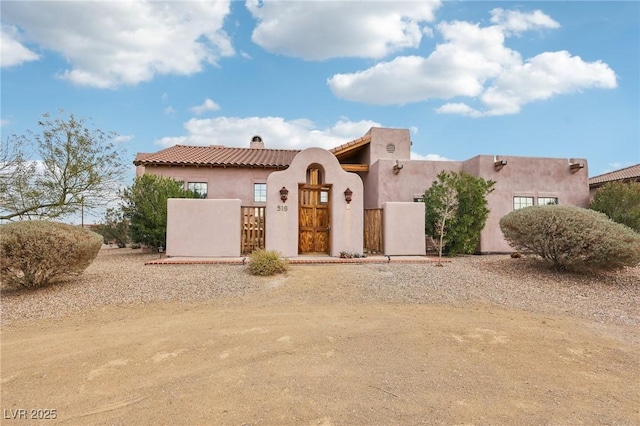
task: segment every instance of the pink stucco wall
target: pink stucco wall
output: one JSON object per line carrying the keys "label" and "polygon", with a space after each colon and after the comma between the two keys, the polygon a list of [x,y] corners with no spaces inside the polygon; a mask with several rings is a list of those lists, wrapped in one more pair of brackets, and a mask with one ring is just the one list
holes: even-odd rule
{"label": "pink stucco wall", "polygon": [[[381,159],[400,160],[406,160],[410,159],[411,143],[409,129],[378,128],[374,127],[369,130],[368,135],[371,135],[371,141],[368,152],[369,156],[369,165]],[[393,152],[388,152],[388,148],[393,147]]]}
{"label": "pink stucco wall", "polygon": [[200,257],[233,257],[240,256],[241,250],[241,199],[224,200],[184,199],[168,199],[167,226],[167,242],[166,255],[171,256]]}
{"label": "pink stucco wall", "polygon": [[[342,250],[357,253],[363,253],[363,183],[358,175],[344,171],[335,156],[321,148],[310,148],[298,153],[287,170],[272,173],[267,180],[266,237],[266,249],[279,251],[285,257],[298,257],[298,185],[306,183],[306,172],[310,165],[319,164],[324,172],[324,184],[332,184],[331,201],[331,209],[330,256],[338,256]],[[287,202],[281,202],[279,191],[283,186],[289,190]],[[353,191],[351,204],[345,202],[344,191],[348,188]]]}
{"label": "pink stucco wall", "polygon": [[266,183],[267,178],[273,169],[256,168],[218,167],[209,168],[207,167],[183,167],[151,166],[146,168],[146,173],[160,175],[178,180],[184,181],[185,185],[189,182],[207,182],[208,190],[207,199],[234,199],[238,198],[242,201],[242,205],[253,206],[260,206],[266,203],[254,202],[254,183]]}
{"label": "pink stucco wall", "polygon": [[462,168],[463,163],[454,161],[429,161],[407,160],[399,162],[402,167],[397,173],[394,173],[394,166],[396,161],[383,159],[378,161],[376,165],[376,173],[374,177],[377,189],[377,207],[381,207],[384,202],[403,201],[401,202],[411,201],[422,196],[437,178],[438,174],[443,171],[459,172]]}
{"label": "pink stucco wall", "polygon": [[382,205],[383,210],[384,250],[384,255],[424,255],[426,251],[424,233],[425,203],[403,202],[387,202]]}
{"label": "pink stucco wall", "polygon": [[[588,208],[589,200],[588,169],[586,159],[539,158],[510,156],[500,156],[495,160],[503,160],[508,163],[500,169],[494,167],[494,156],[482,155],[468,160],[464,163],[464,170],[472,175],[495,181],[494,191],[487,196],[488,206],[491,211],[484,229],[481,234],[481,241],[478,250],[483,253],[500,252],[509,252],[513,250],[504,239],[499,226],[499,220],[513,210],[513,197],[520,196],[534,197],[536,205],[538,197],[557,197],[559,205],[569,205]],[[569,166],[570,162],[584,164],[583,168],[572,171]]]}
{"label": "pink stucco wall", "polygon": [[499,226],[499,220],[513,210],[513,196],[531,196],[537,201],[537,197],[557,197],[559,204],[587,207],[589,202],[588,171],[586,159],[572,159],[572,162],[585,164],[583,168],[572,171],[569,166],[569,159],[502,156],[497,159],[508,161],[507,165],[499,170],[494,167],[494,156],[476,156],[464,162],[444,161],[409,161],[399,162],[404,166],[396,175],[393,171],[394,160],[380,160],[369,170],[375,170],[375,174],[368,176],[367,184],[373,180],[372,188],[367,188],[367,194],[375,199],[366,201],[367,206],[375,204],[379,206],[389,201],[411,201],[428,189],[441,171],[464,172],[496,182],[494,191],[487,196],[490,213],[485,227],[481,234],[481,239],[478,251],[483,253],[502,252],[509,252],[513,250],[504,239]]}

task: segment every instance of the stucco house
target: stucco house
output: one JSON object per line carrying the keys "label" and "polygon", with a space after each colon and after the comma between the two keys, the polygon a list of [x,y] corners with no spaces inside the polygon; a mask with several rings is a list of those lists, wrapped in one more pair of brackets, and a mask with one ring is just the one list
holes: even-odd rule
{"label": "stucco house", "polygon": [[592,200],[596,191],[606,184],[612,182],[640,182],[640,164],[630,166],[610,172],[595,176],[589,179],[590,196]]}
{"label": "stucco house", "polygon": [[295,150],[268,149],[260,136],[254,136],[245,149],[220,146],[175,146],[153,153],[138,153],[134,162],[138,175],[145,173],[157,174],[183,181],[186,187],[199,192],[204,200],[168,200],[167,256],[237,256],[258,247],[277,250],[288,257],[310,254],[337,256],[342,252],[359,253],[370,252],[388,255],[423,255],[426,249],[424,234],[424,203],[417,202],[441,171],[462,171],[496,182],[494,191],[487,196],[490,212],[477,249],[479,253],[512,252],[499,229],[499,219],[516,208],[552,203],[587,207],[589,202],[588,166],[585,158],[539,158],[497,155],[479,155],[464,161],[427,161],[410,159],[411,139],[408,129],[371,128],[364,136],[329,150],[314,148]]}

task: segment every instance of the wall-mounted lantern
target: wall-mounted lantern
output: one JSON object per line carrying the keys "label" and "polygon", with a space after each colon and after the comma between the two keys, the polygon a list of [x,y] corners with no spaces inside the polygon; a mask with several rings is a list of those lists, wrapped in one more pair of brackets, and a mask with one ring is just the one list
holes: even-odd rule
{"label": "wall-mounted lantern", "polygon": [[345,200],[347,204],[351,204],[350,203],[352,199],[352,197],[353,191],[349,189],[351,188],[347,188],[344,192],[345,198]]}
{"label": "wall-mounted lantern", "polygon": [[283,186],[279,192],[280,192],[280,197],[283,203],[287,201],[289,192],[286,187]]}

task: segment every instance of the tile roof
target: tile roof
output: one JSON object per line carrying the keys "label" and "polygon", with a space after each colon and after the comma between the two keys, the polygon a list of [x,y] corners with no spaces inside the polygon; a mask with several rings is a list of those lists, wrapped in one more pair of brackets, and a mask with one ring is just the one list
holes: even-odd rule
{"label": "tile roof", "polygon": [[299,150],[267,149],[237,148],[218,146],[196,146],[176,145],[151,154],[143,153],[137,154],[134,164],[143,166],[156,165],[213,166],[256,167],[275,168],[288,167],[295,156],[300,152]]}
{"label": "tile roof", "polygon": [[599,186],[608,182],[630,180],[640,181],[640,164],[636,164],[625,168],[603,174],[593,177],[589,179],[589,186]]}

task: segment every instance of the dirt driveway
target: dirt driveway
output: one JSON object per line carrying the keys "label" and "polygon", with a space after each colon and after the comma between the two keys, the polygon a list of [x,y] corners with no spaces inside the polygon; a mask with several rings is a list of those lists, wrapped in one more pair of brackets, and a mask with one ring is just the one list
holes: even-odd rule
{"label": "dirt driveway", "polygon": [[[244,425],[332,425],[495,424],[640,424],[640,352],[637,343],[640,336],[635,326],[603,323],[572,316],[549,315],[501,308],[491,304],[471,303],[464,308],[439,305],[364,301],[337,284],[356,269],[341,265],[321,266],[296,266],[284,277],[262,279],[266,291],[221,300],[195,303],[149,303],[139,306],[109,306],[80,312],[60,319],[36,320],[11,324],[2,328],[2,424],[137,425],[185,424]],[[30,418],[48,416],[56,419],[35,421]]]}

